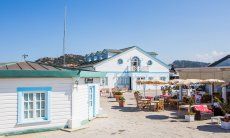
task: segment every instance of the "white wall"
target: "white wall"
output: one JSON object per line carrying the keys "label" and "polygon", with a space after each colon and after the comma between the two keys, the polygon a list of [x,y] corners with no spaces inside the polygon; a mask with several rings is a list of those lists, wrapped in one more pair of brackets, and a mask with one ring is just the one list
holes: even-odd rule
{"label": "white wall", "polygon": [[[72,79],[70,78],[24,78],[18,79],[20,78],[16,79],[0,79],[0,111],[1,109],[0,116],[0,133],[14,131],[19,131],[27,129],[41,128],[56,127],[63,127],[67,125],[67,121],[71,118],[71,99],[72,83]],[[51,122],[47,123],[38,123],[23,125],[17,125],[17,90],[16,92],[17,87],[45,87],[48,86],[52,87],[51,98]]]}
{"label": "white wall", "polygon": [[[169,72],[169,69],[163,66],[157,62],[153,60],[138,50],[136,49],[131,49],[133,50],[119,54],[119,55],[109,59],[104,62],[103,61],[97,65],[95,66],[95,70],[98,71],[112,72],[114,71],[118,72],[122,72],[128,69],[126,67],[131,65],[131,59],[135,56],[139,57],[141,61],[141,66],[146,66],[150,67],[149,68],[149,71],[152,72]],[[123,64],[118,64],[118,59],[122,59],[123,60]],[[150,60],[152,60],[152,65],[150,65],[148,66],[147,63]]]}
{"label": "white wall", "polygon": [[[135,90],[139,90],[141,89],[136,86],[136,81],[137,77],[144,77],[149,78],[147,77],[152,77],[155,79],[160,79],[160,77],[166,77],[166,81],[170,80],[169,79],[169,69],[149,57],[142,52],[135,48],[120,54],[109,59],[104,62],[103,61],[97,65],[95,65],[95,70],[98,71],[107,72],[108,82],[108,86],[102,86],[100,87],[107,88],[113,88],[116,86],[121,87],[123,87],[116,84],[116,83],[119,76],[131,76],[132,78],[132,89]],[[129,70],[128,68],[131,66],[131,59],[136,56],[141,59],[141,67],[147,67],[149,68],[149,72],[144,72],[146,73],[140,72],[136,72],[130,73],[132,72],[126,73],[122,73]],[[122,59],[123,60],[123,64],[118,64],[118,59]],[[152,61],[152,65],[147,65],[147,63],[150,59]],[[156,88],[152,86],[148,86],[147,89],[154,89]]]}
{"label": "white wall", "polygon": [[100,97],[99,88],[100,78],[94,78],[92,84],[85,84],[85,80],[86,79],[82,78],[79,80],[79,84],[74,86],[77,89],[73,91],[75,92],[73,95],[73,106],[74,104],[73,115],[72,120],[74,124],[72,124],[72,128],[74,128],[78,127],[82,125],[83,121],[88,121],[86,120],[90,119],[88,115],[89,115],[88,101],[89,95],[89,86],[95,86],[95,112],[96,116],[99,112],[100,106]]}

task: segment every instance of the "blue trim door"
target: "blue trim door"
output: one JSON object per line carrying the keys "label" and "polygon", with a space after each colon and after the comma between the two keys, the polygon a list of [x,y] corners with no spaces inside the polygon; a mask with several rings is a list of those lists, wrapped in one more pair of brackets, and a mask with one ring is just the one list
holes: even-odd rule
{"label": "blue trim door", "polygon": [[88,118],[91,119],[94,117],[95,117],[95,86],[89,86],[88,101],[88,112],[89,110],[88,114]]}

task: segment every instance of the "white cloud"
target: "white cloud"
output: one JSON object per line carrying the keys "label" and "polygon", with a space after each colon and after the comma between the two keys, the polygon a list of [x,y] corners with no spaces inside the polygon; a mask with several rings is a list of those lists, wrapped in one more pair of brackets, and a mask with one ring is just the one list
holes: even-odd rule
{"label": "white cloud", "polygon": [[199,54],[195,55],[196,62],[197,61],[207,62],[211,63],[218,60],[227,55],[227,53],[225,52],[214,51],[216,50],[213,51],[210,53]]}

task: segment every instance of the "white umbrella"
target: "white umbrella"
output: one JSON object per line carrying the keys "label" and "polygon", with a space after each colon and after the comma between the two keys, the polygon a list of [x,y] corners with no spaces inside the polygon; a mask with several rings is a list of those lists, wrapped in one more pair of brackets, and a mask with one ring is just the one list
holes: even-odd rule
{"label": "white umbrella", "polygon": [[225,81],[224,80],[214,79],[208,79],[204,80],[200,83],[206,84],[210,84],[212,87],[211,92],[212,104],[213,102],[213,96],[214,88],[214,84],[220,84],[221,85],[225,83]]}
{"label": "white umbrella", "polygon": [[174,80],[170,80],[169,83],[170,84],[176,84],[181,82],[185,80],[183,79],[172,79]]}

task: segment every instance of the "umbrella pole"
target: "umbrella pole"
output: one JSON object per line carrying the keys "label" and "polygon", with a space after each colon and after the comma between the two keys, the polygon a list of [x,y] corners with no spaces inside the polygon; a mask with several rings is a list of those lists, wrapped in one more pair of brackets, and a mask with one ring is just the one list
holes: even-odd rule
{"label": "umbrella pole", "polygon": [[144,94],[144,98],[145,98],[145,94],[146,84],[143,85]]}
{"label": "umbrella pole", "polygon": [[213,105],[213,99],[214,87],[214,83],[212,83],[212,87],[211,96],[211,101]]}
{"label": "umbrella pole", "polygon": [[155,85],[156,87],[156,97],[157,95],[157,85]]}

